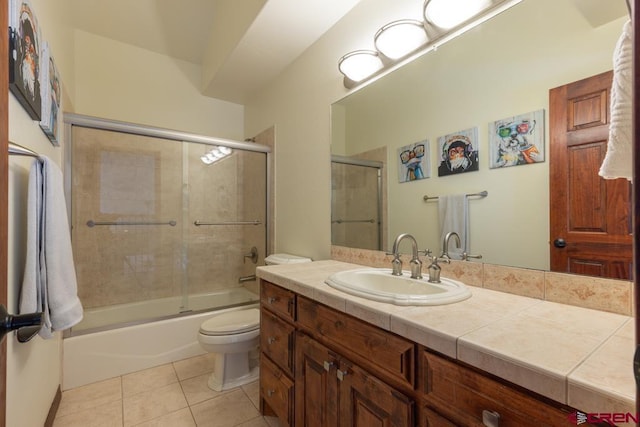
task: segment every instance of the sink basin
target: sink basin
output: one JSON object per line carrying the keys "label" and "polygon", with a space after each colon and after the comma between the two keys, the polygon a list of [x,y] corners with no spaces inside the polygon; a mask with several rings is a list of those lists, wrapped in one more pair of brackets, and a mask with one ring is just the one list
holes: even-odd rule
{"label": "sink basin", "polygon": [[391,269],[372,268],[343,271],[333,274],[324,282],[330,286],[349,294],[372,300],[399,305],[440,305],[458,302],[471,297],[471,292],[466,285],[456,280],[441,278],[441,283],[429,283],[427,278],[419,279],[411,279],[409,271],[404,271],[402,276],[393,276]]}

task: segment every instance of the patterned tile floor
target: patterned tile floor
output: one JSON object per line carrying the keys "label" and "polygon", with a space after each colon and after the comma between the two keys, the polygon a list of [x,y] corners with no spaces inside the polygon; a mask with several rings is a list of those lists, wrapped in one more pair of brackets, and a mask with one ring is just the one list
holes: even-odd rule
{"label": "patterned tile floor", "polygon": [[87,385],[63,392],[62,398],[53,427],[192,427],[277,427],[281,425],[276,418],[261,416],[259,412],[259,386],[257,382],[223,392],[216,392],[208,388],[207,379],[213,368],[213,359],[210,353]]}

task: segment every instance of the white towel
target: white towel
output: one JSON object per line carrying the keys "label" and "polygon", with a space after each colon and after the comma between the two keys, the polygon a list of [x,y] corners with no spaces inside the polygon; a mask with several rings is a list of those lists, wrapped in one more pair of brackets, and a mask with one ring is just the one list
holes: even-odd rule
{"label": "white towel", "polygon": [[452,259],[462,259],[462,253],[465,252],[469,253],[469,228],[468,199],[465,194],[457,194],[459,195],[439,196],[438,202],[439,220],[441,236],[441,240],[444,244],[444,237],[450,232],[456,232],[460,238],[460,248],[456,249],[456,243],[455,239],[451,239],[448,252]]}
{"label": "white towel", "polygon": [[610,104],[611,117],[606,155],[599,171],[599,175],[606,179],[626,178],[632,180],[632,100],[633,57],[632,34],[632,26],[631,21],[627,21],[624,25],[622,34],[615,47],[613,61],[613,79]]}
{"label": "white towel", "polygon": [[28,201],[27,250],[25,269],[20,301],[20,313],[43,312],[43,326],[39,333],[44,338],[52,338],[52,332],[67,329],[78,323],[83,318],[83,309],[77,294],[77,285],[63,187],[62,173],[56,164],[42,155],[39,161],[34,162],[31,168],[29,179]]}

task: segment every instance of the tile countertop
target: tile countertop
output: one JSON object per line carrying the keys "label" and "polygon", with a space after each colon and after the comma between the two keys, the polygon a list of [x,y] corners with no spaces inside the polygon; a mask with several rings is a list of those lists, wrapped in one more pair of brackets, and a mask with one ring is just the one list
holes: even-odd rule
{"label": "tile countertop", "polygon": [[365,267],[338,261],[327,260],[301,264],[265,266],[256,268],[258,277],[283,287],[459,360],[557,401],[589,413],[635,413],[635,385],[633,377],[632,363],[634,348],[634,323],[632,317],[566,305],[470,286],[472,297],[462,302],[438,306],[398,306],[353,296],[329,287],[323,282],[331,273]]}

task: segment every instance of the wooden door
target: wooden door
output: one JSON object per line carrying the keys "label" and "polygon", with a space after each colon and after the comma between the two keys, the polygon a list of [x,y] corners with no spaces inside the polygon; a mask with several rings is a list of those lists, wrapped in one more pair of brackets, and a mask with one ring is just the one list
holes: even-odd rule
{"label": "wooden door", "polygon": [[295,387],[296,391],[295,404],[295,425],[306,427],[333,427],[338,425],[338,380],[336,374],[338,363],[338,357],[316,341],[299,332],[296,336],[296,364]]}
{"label": "wooden door", "polygon": [[[0,242],[0,296],[0,303],[7,307],[7,268],[8,246],[8,83],[8,33],[8,5],[6,0],[0,0],[0,28],[4,29],[0,34],[0,58],[4,58],[0,62],[0,110]],[[0,427],[4,427],[6,423],[6,361],[7,349],[5,338],[0,347]]]}
{"label": "wooden door", "polygon": [[353,365],[347,361],[341,360],[338,368],[337,375],[340,380],[339,397],[340,426],[345,427],[405,427],[414,425],[414,402],[409,398],[357,366]]}
{"label": "wooden door", "polygon": [[605,180],[597,175],[606,152],[610,118],[609,105],[612,72],[607,72],[550,90],[550,231],[551,270],[555,271],[630,280],[633,260],[632,248],[631,197],[631,186],[626,179]]}

